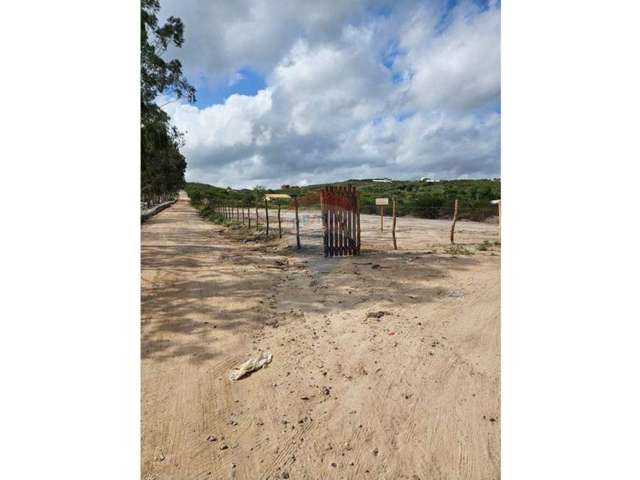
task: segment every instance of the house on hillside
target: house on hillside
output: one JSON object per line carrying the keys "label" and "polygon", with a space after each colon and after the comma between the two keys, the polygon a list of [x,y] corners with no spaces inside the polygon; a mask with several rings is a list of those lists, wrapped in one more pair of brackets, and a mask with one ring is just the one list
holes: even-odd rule
{"label": "house on hillside", "polygon": [[392,181],[391,179],[387,178],[376,178],[378,179],[374,179],[371,181],[378,183],[391,183]]}

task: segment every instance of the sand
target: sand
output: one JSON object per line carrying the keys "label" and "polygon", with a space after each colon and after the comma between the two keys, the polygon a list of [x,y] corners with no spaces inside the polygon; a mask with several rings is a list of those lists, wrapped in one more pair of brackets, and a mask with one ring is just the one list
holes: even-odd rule
{"label": "sand", "polygon": [[[303,227],[303,250],[296,251],[291,234],[269,242],[243,242],[247,232],[228,229],[200,219],[183,192],[177,203],[144,223],[142,234],[142,479],[155,479],[496,479],[500,477],[500,246],[478,247],[480,242],[497,240],[497,225],[459,221],[456,237],[472,255],[447,255],[448,221],[401,218],[398,225],[398,251],[393,251],[389,232],[379,233],[379,217],[363,215],[363,256],[325,259],[320,252],[320,227],[308,218]],[[270,365],[234,383],[227,378],[230,369],[265,350],[274,356]]]}

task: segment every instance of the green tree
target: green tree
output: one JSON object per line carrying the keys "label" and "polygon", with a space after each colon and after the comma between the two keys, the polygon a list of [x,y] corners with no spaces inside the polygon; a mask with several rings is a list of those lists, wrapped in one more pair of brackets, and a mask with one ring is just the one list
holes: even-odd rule
{"label": "green tree", "polygon": [[264,196],[267,192],[266,188],[260,185],[256,185],[253,189],[254,200],[256,203],[260,203],[264,201]]}
{"label": "green tree", "polygon": [[159,94],[172,95],[179,99],[184,98],[190,103],[195,101],[195,90],[182,74],[182,64],[176,59],[165,61],[162,56],[170,45],[181,47],[184,41],[184,26],[179,18],[169,17],[163,25],[159,25],[157,17],[160,7],[159,0],[141,0],[141,190],[143,198],[155,198],[174,193],[184,186],[184,174],[186,167],[186,161],[180,150],[184,143],[182,134],[170,124],[169,116],[155,102]]}

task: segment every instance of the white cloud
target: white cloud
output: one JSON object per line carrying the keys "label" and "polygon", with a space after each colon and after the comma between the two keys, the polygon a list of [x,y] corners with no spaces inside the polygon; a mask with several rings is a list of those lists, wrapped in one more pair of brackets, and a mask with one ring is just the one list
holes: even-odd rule
{"label": "white cloud", "polygon": [[182,49],[170,52],[179,55],[187,72],[197,76],[203,75],[212,80],[218,80],[232,74],[246,65],[251,65],[261,71],[268,72],[281,58],[298,38],[330,39],[339,34],[345,21],[358,18],[364,13],[365,7],[362,2],[341,0],[298,0],[294,2],[287,0],[165,0],[161,3],[163,16],[173,15],[181,18],[185,25],[185,44]]}
{"label": "white cloud", "polygon": [[368,32],[358,33],[349,31],[339,44],[322,44],[312,49],[306,41],[300,41],[295,44],[289,54],[277,65],[269,78],[269,84],[273,85],[275,100],[281,114],[286,115],[290,122],[289,127],[299,134],[322,133],[339,131],[365,121],[384,110],[386,97],[391,93],[391,73],[377,62],[368,46]]}
{"label": "white cloud", "polygon": [[[254,96],[232,95],[223,104],[200,108],[175,102],[165,107],[178,127],[186,133],[187,179],[221,185],[241,186],[295,184],[378,176],[410,178],[428,174],[442,178],[499,175],[500,150],[500,114],[494,111],[500,95],[499,9],[492,8],[482,11],[468,3],[456,9],[442,21],[442,8],[408,1],[395,3],[392,13],[370,14],[383,3],[364,5],[358,2],[310,3],[305,8],[297,7],[295,11],[277,8],[277,2],[251,1],[225,3],[214,17],[215,8],[205,2],[183,2],[182,15],[192,46],[185,45],[186,66],[203,69],[208,77],[229,75],[246,65],[264,70],[267,87]],[[210,46],[209,51],[193,47],[193,43]]]}
{"label": "white cloud", "polygon": [[432,15],[422,8],[418,9],[400,37],[400,48],[406,51],[406,55],[399,57],[396,66],[410,77],[407,93],[411,103],[424,109],[443,108],[468,109],[477,107],[497,98],[500,92],[500,11],[495,9],[480,13],[466,4],[455,9],[451,14],[453,20],[444,33],[438,34]]}

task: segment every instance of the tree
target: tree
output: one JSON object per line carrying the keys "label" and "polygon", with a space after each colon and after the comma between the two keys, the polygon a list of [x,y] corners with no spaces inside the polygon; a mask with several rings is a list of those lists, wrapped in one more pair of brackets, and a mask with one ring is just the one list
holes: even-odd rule
{"label": "tree", "polygon": [[184,186],[184,174],[186,167],[186,161],[180,150],[184,143],[182,133],[170,124],[170,117],[155,103],[158,96],[162,94],[174,95],[177,99],[184,98],[190,103],[195,102],[195,88],[191,86],[183,75],[181,62],[176,59],[165,61],[162,56],[170,45],[181,47],[184,41],[184,26],[179,18],[169,17],[163,25],[159,25],[157,17],[160,7],[159,0],[141,0],[141,191],[143,198],[155,198],[176,192]]}
{"label": "tree", "polygon": [[256,203],[260,203],[264,200],[264,196],[266,193],[266,188],[260,185],[256,185],[253,189],[253,193],[254,197]]}

